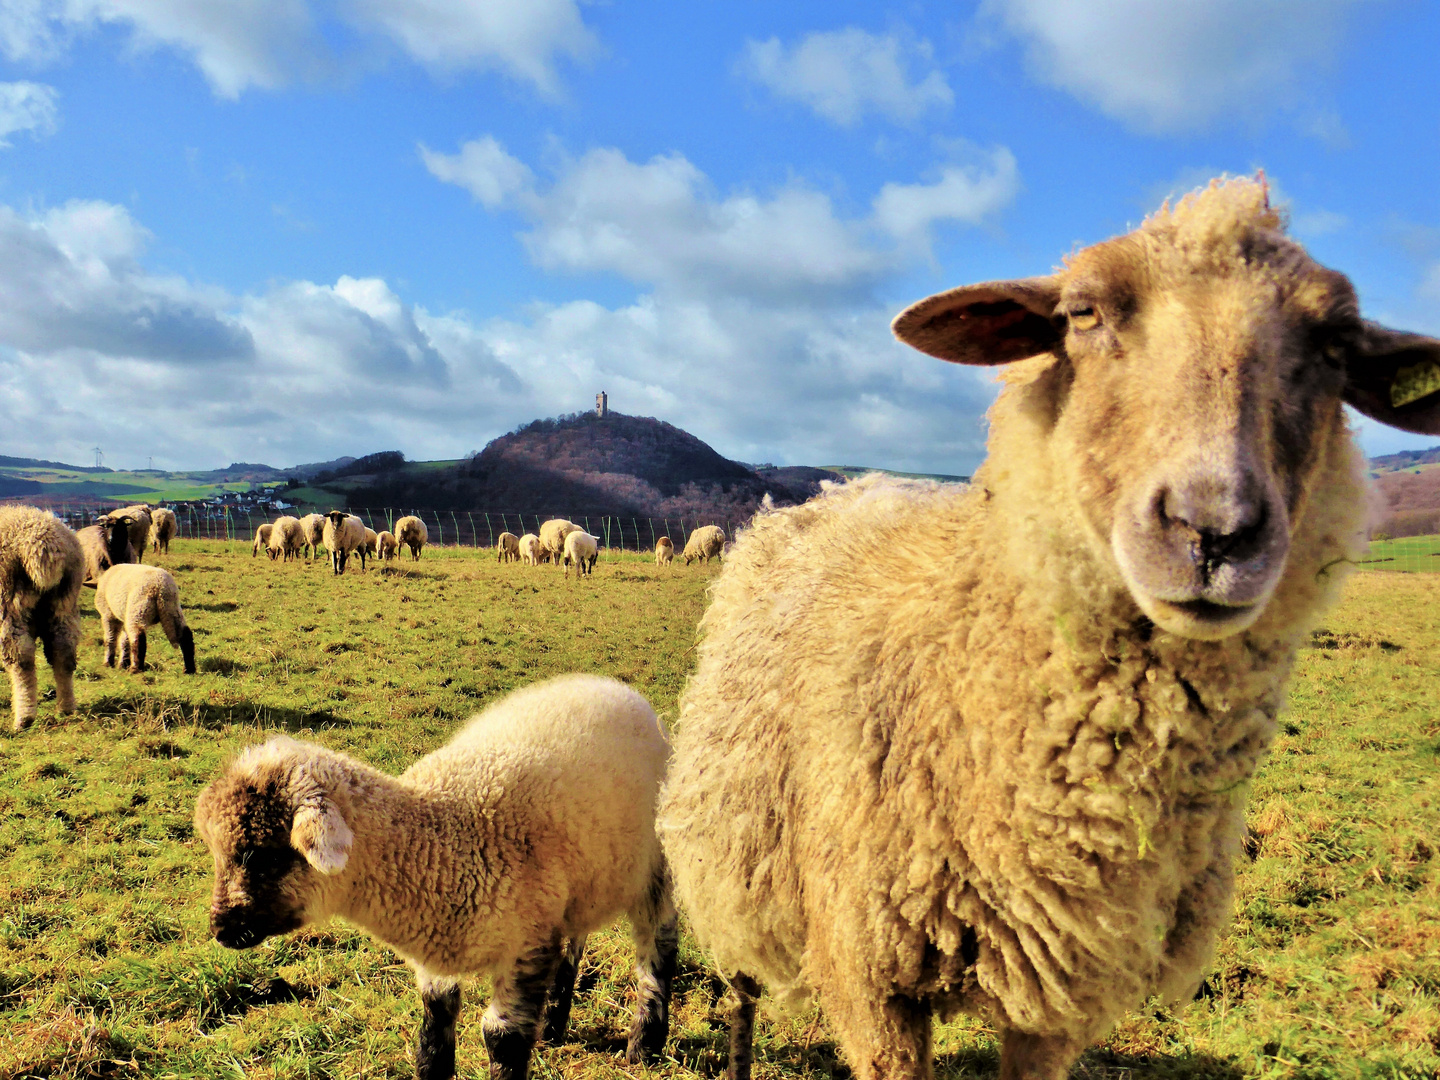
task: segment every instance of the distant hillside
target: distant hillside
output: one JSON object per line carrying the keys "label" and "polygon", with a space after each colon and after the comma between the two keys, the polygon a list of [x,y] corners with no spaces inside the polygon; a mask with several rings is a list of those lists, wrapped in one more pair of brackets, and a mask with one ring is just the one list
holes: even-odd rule
{"label": "distant hillside", "polygon": [[1380,473],[1430,464],[1440,464],[1440,444],[1427,449],[1402,451],[1392,454],[1379,456],[1369,459],[1368,464],[1373,472]]}

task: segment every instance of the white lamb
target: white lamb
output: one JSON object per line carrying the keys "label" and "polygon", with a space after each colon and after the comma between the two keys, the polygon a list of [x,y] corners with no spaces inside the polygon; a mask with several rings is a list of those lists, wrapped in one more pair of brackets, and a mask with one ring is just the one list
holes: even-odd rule
{"label": "white lamb", "polygon": [[518,542],[521,561],[526,565],[539,566],[543,558],[543,553],[538,535],[531,533],[525,533]]}
{"label": "white lamb", "polygon": [[365,566],[365,526],[359,517],[336,510],[327,513],[323,533],[323,544],[331,553],[333,574],[343,574],[349,554],[353,551],[358,552],[362,570]]}
{"label": "white lamb", "polygon": [[323,533],[325,522],[325,516],[317,513],[310,513],[299,519],[305,540],[304,549],[308,561],[318,556],[319,549],[323,541]]}
{"label": "white lamb", "polygon": [[397,539],[401,546],[408,547],[412,554],[412,561],[419,559],[421,551],[428,539],[428,530],[425,524],[418,516],[404,516],[396,521],[394,531]]}
{"label": "white lamb", "polygon": [[292,559],[298,559],[304,547],[305,539],[299,520],[293,516],[285,515],[276,519],[271,525],[271,529],[267,544],[267,550],[272,560],[279,558],[286,562]]}
{"label": "white lamb", "polygon": [[496,541],[497,561],[508,562],[512,560],[519,560],[520,556],[519,545],[519,538],[507,531],[500,534]]}
{"label": "white lamb", "polygon": [[565,538],[563,559],[565,566],[565,575],[568,579],[570,566],[575,565],[578,577],[591,574],[598,555],[598,538],[580,530],[568,533]]}
{"label": "white lamb", "polygon": [[219,943],[237,949],[340,914],[394,948],[415,970],[426,1013],[417,1046],[416,1073],[424,1080],[453,1076],[461,976],[490,973],[495,992],[482,1024],[495,1080],[523,1080],[548,992],[545,1040],[563,1038],[576,969],[588,934],[627,914],[637,946],[639,993],[627,1057],[632,1063],[657,1058],[665,1043],[678,937],[666,870],[654,830],[654,802],[670,750],[662,726],[641,695],[611,679],[573,674],[518,691],[473,718],[449,743],[395,778],[340,753],[280,736],[246,751],[200,794],[195,827],[213,854],[215,875],[210,924]]}
{"label": "white lamb", "polygon": [[707,564],[710,559],[721,555],[726,538],[723,528],[713,525],[707,525],[696,529],[690,535],[681,555],[687,566],[695,559]]}
{"label": "white lamb", "polygon": [[154,551],[158,554],[168,554],[170,541],[178,534],[178,521],[174,511],[164,507],[158,507],[151,512],[152,522],[152,541]]}
{"label": "white lamb", "polygon": [[119,665],[137,673],[146,670],[147,627],[159,623],[169,643],[181,652],[185,674],[195,674],[196,667],[193,635],[186,622],[178,600],[178,588],[172,575],[163,568],[138,564],[124,564],[110,567],[101,577],[96,591],[96,608],[104,629],[106,666],[116,667],[117,640],[121,645]]}
{"label": "white lamb", "polygon": [[257,527],[252,547],[252,558],[256,557],[261,550],[269,551],[269,542],[274,526],[270,523],[264,523]]}

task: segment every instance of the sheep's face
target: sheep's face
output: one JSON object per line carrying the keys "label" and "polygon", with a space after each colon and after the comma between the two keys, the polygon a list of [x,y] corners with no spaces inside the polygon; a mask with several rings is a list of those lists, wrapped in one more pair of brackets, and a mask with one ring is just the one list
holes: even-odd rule
{"label": "sheep's face", "polygon": [[[1291,540],[1334,438],[1343,428],[1342,400],[1396,427],[1440,433],[1440,342],[1377,327],[1361,320],[1353,287],[1343,275],[1319,266],[1283,234],[1259,184],[1237,180],[1160,214],[1135,233],[1082,251],[1053,277],[975,286],[924,300],[896,319],[896,335],[935,356],[966,363],[996,363],[1049,351],[1055,360],[1040,379],[1020,390],[1048,433],[1047,458],[1104,559],[1110,559],[1140,609],[1163,628],[1183,636],[1217,640],[1245,629],[1258,618],[1283,575]],[[1407,400],[1391,387],[1428,379],[1433,391]]]}
{"label": "sheep's face", "polygon": [[345,868],[351,836],[337,810],[310,791],[297,794],[295,774],[278,770],[234,771],[207,786],[197,803],[196,828],[212,853],[215,875],[211,906],[211,928],[218,943],[230,948],[250,948],[272,935],[283,934],[326,916],[329,879]]}

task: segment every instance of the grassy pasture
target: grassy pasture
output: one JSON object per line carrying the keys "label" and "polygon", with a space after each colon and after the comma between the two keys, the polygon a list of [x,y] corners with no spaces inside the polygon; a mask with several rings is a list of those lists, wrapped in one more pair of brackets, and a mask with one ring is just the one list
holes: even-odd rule
{"label": "grassy pasture", "polygon": [[[196,794],[232,752],[279,729],[304,734],[396,772],[436,745],[475,708],[514,687],[569,670],[605,671],[630,681],[669,717],[693,660],[694,629],[714,567],[659,571],[642,556],[612,556],[581,584],[550,567],[497,566],[491,553],[430,548],[419,563],[332,578],[327,565],[251,560],[248,543],[177,542],[168,558],[197,638],[200,675],[184,677],[178,655],[153,634],[150,672],[138,677],[103,669],[92,594],[87,592],[77,716],[59,722],[46,707],[30,732],[0,735],[0,1077],[403,1077],[414,1075],[410,1049],[421,1015],[410,974],[390,952],[342,924],[309,930],[241,954],[220,949],[207,935],[209,862],[189,823]],[[1343,604],[1303,654],[1285,727],[1250,799],[1251,856],[1241,867],[1234,922],[1201,997],[1181,1010],[1152,1007],[1128,1019],[1076,1069],[1081,1077],[1440,1076],[1440,786],[1439,575],[1355,574]],[[628,940],[618,931],[593,938],[568,1044],[538,1051],[533,1068],[539,1080],[643,1074],[621,1062],[630,988]],[[724,1065],[722,990],[687,940],[678,981],[669,1061],[651,1072],[669,1078],[714,1077]],[[756,1080],[819,1080],[846,1073],[819,1017],[808,1013],[771,1019],[760,1028]],[[941,1076],[994,1075],[997,1047],[984,1023],[963,1020],[936,1031]],[[460,1076],[484,1076],[480,986],[468,991],[460,1034]]]}

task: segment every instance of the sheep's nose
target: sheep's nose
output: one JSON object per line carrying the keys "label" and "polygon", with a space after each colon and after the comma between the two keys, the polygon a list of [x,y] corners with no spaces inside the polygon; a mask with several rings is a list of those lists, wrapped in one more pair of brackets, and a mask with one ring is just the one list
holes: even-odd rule
{"label": "sheep's nose", "polygon": [[1158,488],[1151,503],[1155,523],[1163,533],[1188,546],[1190,557],[1207,580],[1225,564],[1243,563],[1258,555],[1266,537],[1270,514],[1262,486],[1248,473],[1232,480],[1220,477],[1200,477]]}

